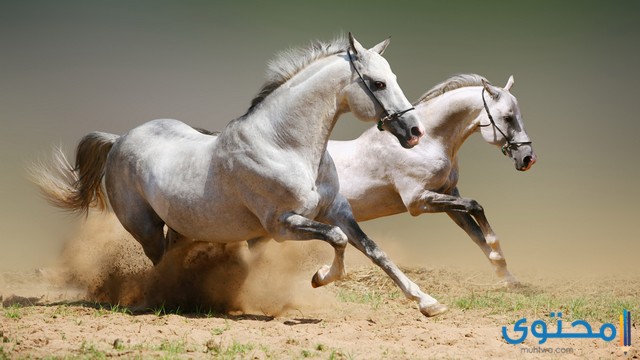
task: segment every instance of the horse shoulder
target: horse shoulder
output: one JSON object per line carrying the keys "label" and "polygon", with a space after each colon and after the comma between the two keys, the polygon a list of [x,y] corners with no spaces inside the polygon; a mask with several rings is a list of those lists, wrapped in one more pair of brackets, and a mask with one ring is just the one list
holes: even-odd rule
{"label": "horse shoulder", "polygon": [[450,157],[446,153],[445,149],[432,143],[426,146],[419,146],[410,150],[412,154],[407,154],[404,162],[400,162],[397,168],[398,172],[394,176],[394,183],[407,212],[408,210],[414,215],[418,214],[411,211],[413,204],[421,202],[425,193],[434,192],[443,192],[451,187],[451,177],[457,167]]}
{"label": "horse shoulder", "polygon": [[323,203],[323,196],[332,192],[324,187],[318,190],[318,178],[322,176],[331,177],[331,173],[321,173],[325,165],[313,167],[303,155],[296,151],[280,147],[276,144],[265,142],[262,138],[241,131],[222,135],[216,152],[214,163],[218,180],[225,193],[233,194],[262,221],[264,226],[271,231],[277,221],[275,215],[291,211],[304,216],[313,218],[316,214],[318,206]]}
{"label": "horse shoulder", "polygon": [[357,194],[367,193],[375,190],[379,187],[389,183],[388,160],[387,161],[388,153],[385,147],[380,147],[380,143],[374,143],[366,141],[362,138],[349,141],[329,141],[328,151],[335,162],[340,183],[340,191],[348,198],[352,198]]}
{"label": "horse shoulder", "polygon": [[425,139],[427,143],[422,146],[418,146],[413,149],[397,152],[399,159],[396,160],[395,167],[397,174],[394,178],[398,181],[405,179],[411,179],[426,188],[439,188],[447,181],[453,168],[453,164],[445,149],[429,139]]}

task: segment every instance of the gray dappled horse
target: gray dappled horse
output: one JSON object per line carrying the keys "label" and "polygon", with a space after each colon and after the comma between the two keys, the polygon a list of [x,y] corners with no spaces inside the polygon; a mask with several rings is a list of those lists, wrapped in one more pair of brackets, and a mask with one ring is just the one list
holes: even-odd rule
{"label": "gray dappled horse", "polygon": [[507,286],[519,283],[507,269],[506,262],[497,237],[486,219],[483,208],[475,200],[461,197],[458,187],[458,151],[466,139],[475,132],[480,132],[485,142],[502,147],[503,153],[513,159],[517,170],[526,171],[537,161],[530,139],[526,132],[517,99],[509,92],[515,80],[511,76],[504,88],[495,87],[477,74],[454,76],[425,93],[414,105],[425,131],[425,136],[419,145],[409,150],[402,149],[395,144],[390,137],[372,128],[367,130],[357,139],[350,141],[330,141],[327,148],[337,167],[340,183],[340,193],[347,198],[358,221],[362,221],[407,212],[415,216],[425,213],[446,212],[456,224],[462,228],[481,249],[493,265],[498,276]]}
{"label": "gray dappled horse", "polygon": [[[343,253],[348,241],[385,271],[411,300],[417,301],[421,312],[429,317],[446,311],[446,307],[419,289],[359,228],[344,197],[338,194],[339,181],[332,161],[326,150],[328,138],[339,116],[349,111],[363,121],[378,121],[378,127],[393,133],[403,148],[415,147],[423,133],[423,129],[398,84],[387,62],[381,55],[390,41],[384,41],[367,51],[349,33],[349,38],[314,44],[309,48],[286,52],[270,64],[267,81],[244,116],[230,122],[217,137],[208,136],[177,120],[154,120],[135,128],[121,136],[98,132],[87,134],[78,145],[75,168],[70,166],[60,151],[55,155],[56,165],[36,169],[35,179],[52,204],[75,211],[86,212],[90,206],[106,208],[105,193],[117,218],[142,246],[147,256],[157,264],[171,243],[187,239],[225,243],[272,237],[278,241],[321,239],[332,245],[335,251],[333,263],[319,268],[312,280],[313,286],[322,286],[345,276]],[[99,186],[104,175],[105,191]]]}

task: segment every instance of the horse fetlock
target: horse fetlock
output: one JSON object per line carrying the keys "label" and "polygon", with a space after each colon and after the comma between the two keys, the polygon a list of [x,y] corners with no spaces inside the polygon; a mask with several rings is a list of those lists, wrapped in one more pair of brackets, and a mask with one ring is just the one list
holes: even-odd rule
{"label": "horse fetlock", "polygon": [[494,234],[487,234],[489,235],[485,235],[485,237],[486,243],[492,247],[492,249],[497,250],[497,248],[499,245],[499,241],[496,235]]}
{"label": "horse fetlock", "polygon": [[504,260],[504,257],[501,250],[499,241],[495,235],[488,235],[490,236],[486,236],[486,241],[489,246],[491,249],[491,251],[489,255],[489,259],[493,261],[499,261]]}
{"label": "horse fetlock", "polygon": [[504,256],[498,251],[494,250],[492,250],[489,255],[489,259],[493,261],[499,261],[504,260]]}

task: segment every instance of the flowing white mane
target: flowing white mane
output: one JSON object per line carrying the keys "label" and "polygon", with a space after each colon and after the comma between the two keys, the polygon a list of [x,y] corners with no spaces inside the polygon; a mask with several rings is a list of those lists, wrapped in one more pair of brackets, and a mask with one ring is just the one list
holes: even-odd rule
{"label": "flowing white mane", "polygon": [[482,76],[475,74],[459,74],[453,76],[441,83],[435,86],[420,97],[413,105],[428,101],[437,97],[445,93],[459,88],[473,86],[482,86],[482,80],[488,81]]}
{"label": "flowing white mane", "polygon": [[258,93],[251,102],[251,106],[247,112],[248,114],[269,95],[280,86],[289,80],[299,72],[310,64],[319,59],[343,52],[346,52],[349,46],[349,40],[344,36],[339,36],[330,42],[314,41],[306,47],[289,49],[277,54],[275,58],[269,62],[266,75],[266,80]]}

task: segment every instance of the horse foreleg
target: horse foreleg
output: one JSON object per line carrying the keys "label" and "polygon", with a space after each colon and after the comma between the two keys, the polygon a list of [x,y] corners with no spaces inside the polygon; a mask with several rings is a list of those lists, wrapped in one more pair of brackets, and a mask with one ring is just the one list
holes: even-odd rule
{"label": "horse foreleg", "polygon": [[[520,283],[508,270],[506,261],[503,255],[501,259],[492,259],[491,254],[494,250],[486,241],[481,229],[473,218],[468,213],[454,212],[446,212],[452,220],[469,235],[470,238],[477,244],[494,267],[497,276],[507,285],[516,285]],[[498,250],[502,256],[502,253],[498,246]]]}
{"label": "horse foreleg", "polygon": [[369,258],[375,264],[381,268],[396,284],[401,290],[407,298],[417,302],[420,310],[424,315],[429,317],[438,315],[447,311],[448,307],[444,304],[440,304],[436,299],[425,293],[399,269],[380,247],[364,233],[355,220],[348,202],[342,196],[338,196],[331,211],[326,214],[326,219],[344,230],[350,243]]}
{"label": "horse foreleg", "polygon": [[339,227],[330,225],[315,221],[294,213],[288,213],[281,216],[279,221],[280,227],[276,234],[280,235],[274,239],[279,240],[309,240],[318,239],[323,240],[332,245],[335,251],[334,259],[331,266],[325,265],[318,270],[312,279],[312,285],[314,288],[328,284],[345,276],[344,257],[344,252],[348,241],[346,235]]}
{"label": "horse foreleg", "polygon": [[167,248],[167,240],[165,236],[164,228],[165,224],[152,209],[141,201],[136,201],[133,198],[128,206],[121,206],[122,202],[111,201],[112,206],[116,215],[125,229],[140,243],[146,256],[151,260],[154,265],[158,264],[164,255]]}
{"label": "horse foreleg", "polygon": [[461,197],[457,188],[455,188],[451,195],[425,190],[416,196],[412,197],[407,206],[410,213],[415,216],[424,213],[431,213],[446,212],[459,226],[465,230],[468,234],[478,245],[496,268],[496,272],[500,278],[510,285],[518,283],[517,279],[510,274],[506,268],[506,262],[497,237],[486,218],[483,207],[475,200]]}
{"label": "horse foreleg", "polygon": [[[475,204],[469,211],[469,214],[476,220],[470,219],[472,224],[477,223],[486,242],[491,249],[488,255],[488,257],[492,263],[496,268],[496,273],[504,282],[506,286],[519,285],[519,282],[507,269],[506,261],[497,236],[491,227],[486,217],[483,207],[474,200],[470,200]],[[452,191],[452,195],[460,197],[460,193],[457,187]]]}

